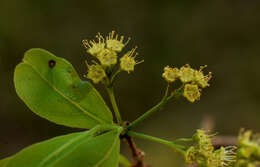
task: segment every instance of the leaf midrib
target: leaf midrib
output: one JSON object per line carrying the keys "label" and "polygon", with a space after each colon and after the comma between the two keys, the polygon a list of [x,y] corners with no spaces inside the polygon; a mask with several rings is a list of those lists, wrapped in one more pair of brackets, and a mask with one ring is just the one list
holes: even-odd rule
{"label": "leaf midrib", "polygon": [[[87,140],[90,140],[91,138],[92,133],[86,133],[88,134],[83,134],[77,137],[72,139],[68,142],[62,145],[57,149],[54,151],[40,163],[38,167],[50,167],[52,166],[59,161],[68,155],[75,149],[77,148],[77,146],[81,144],[80,142],[70,150],[65,153],[61,158],[53,160],[54,161],[48,162],[51,158],[60,153],[72,145],[73,144],[78,142],[76,141],[78,141],[83,138],[86,137],[90,136],[90,139]],[[92,167],[97,167],[105,161],[109,156],[113,150],[117,141],[118,133],[117,133],[115,138],[114,139],[112,146],[110,148],[106,153],[104,157],[97,162],[95,163],[97,164]],[[47,163],[49,164],[46,164]]]}
{"label": "leaf midrib", "polygon": [[[86,134],[84,133],[75,138],[73,138],[67,142],[63,144],[58,148],[51,153],[44,159],[42,161],[38,166],[39,167],[48,167],[52,165],[64,157],[65,155],[70,153],[73,149],[72,149],[63,155],[60,159],[56,159],[52,161],[49,161],[51,158],[65,150],[70,147],[70,146],[78,141],[83,138],[86,137],[90,136],[93,133],[87,133],[86,131]],[[73,147],[76,148],[78,144],[77,145]]]}

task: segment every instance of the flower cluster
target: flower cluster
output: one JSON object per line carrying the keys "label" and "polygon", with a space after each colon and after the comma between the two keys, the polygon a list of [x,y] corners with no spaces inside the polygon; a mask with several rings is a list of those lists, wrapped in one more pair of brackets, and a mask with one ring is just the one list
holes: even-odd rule
{"label": "flower cluster", "polygon": [[201,92],[201,88],[204,88],[209,86],[209,83],[208,83],[212,77],[212,75],[213,74],[209,73],[206,75],[203,74],[203,69],[207,66],[201,66],[199,70],[196,70],[190,67],[191,66],[187,64],[185,65],[179,69],[178,68],[174,68],[167,66],[164,68],[164,72],[162,75],[162,76],[168,83],[172,83],[179,79],[184,85],[184,89],[183,94],[184,97],[191,102],[193,102],[200,99]]}
{"label": "flower cluster", "polygon": [[[104,81],[105,78],[109,75],[110,75],[118,61],[118,55],[123,49],[127,44],[129,42],[130,38],[128,38],[128,40],[124,42],[124,36],[120,36],[113,31],[104,38],[99,32],[96,36],[97,40],[83,40],[82,42],[85,47],[87,50],[87,52],[98,60],[98,64],[96,61],[92,66],[87,64],[88,70],[87,78],[91,79],[94,83],[98,83]],[[135,53],[137,47],[133,49],[124,54],[120,59],[120,67],[119,71],[125,71],[129,73],[130,71],[134,71],[134,66],[142,62],[137,62],[135,59],[137,53]]]}
{"label": "flower cluster", "polygon": [[229,166],[235,162],[236,160],[235,147],[231,146],[226,147],[222,147],[216,150],[214,150],[214,148],[212,144],[211,139],[214,135],[209,135],[204,132],[206,131],[201,130],[197,130],[197,132],[193,137],[193,141],[197,144],[194,146],[192,146],[187,150],[185,158],[187,163],[196,163],[200,165],[200,166],[211,167],[224,167]]}
{"label": "flower cluster", "polygon": [[238,167],[242,166],[251,167],[255,167],[260,164],[260,134],[253,134],[253,131],[241,129],[239,136],[238,147],[238,160],[237,165]]}

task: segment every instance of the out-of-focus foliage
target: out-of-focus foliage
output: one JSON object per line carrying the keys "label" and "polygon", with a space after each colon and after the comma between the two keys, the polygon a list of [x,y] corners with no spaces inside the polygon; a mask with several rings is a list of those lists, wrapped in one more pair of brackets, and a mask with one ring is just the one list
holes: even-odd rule
{"label": "out-of-focus foliage", "polygon": [[[104,1],[40,0],[0,0],[0,73],[1,77],[0,88],[0,127],[1,132],[0,143],[0,158],[6,157],[28,145],[57,135],[73,131],[52,124],[34,115],[29,110],[17,96],[14,90],[13,79],[13,68],[20,62],[24,52],[30,48],[39,47],[46,49],[69,60],[80,74],[87,73],[84,61],[88,55],[80,42],[84,39],[93,39],[93,34],[99,31],[106,33],[113,29],[127,36],[134,37],[128,45],[131,49],[133,43],[138,45],[140,59],[145,58],[145,62],[137,68],[135,73],[122,75],[115,85],[115,90],[120,100],[119,106],[122,112],[122,116],[132,120],[158,102],[163,94],[165,86],[161,74],[165,65],[173,65],[178,67],[186,63],[192,64],[197,68],[201,65],[207,64],[214,75],[211,87],[206,90],[200,101],[192,104],[183,100],[174,105],[168,105],[163,113],[159,114],[138,127],[140,131],[150,131],[156,136],[164,136],[172,139],[182,136],[190,136],[196,128],[200,128],[200,121],[205,114],[211,114],[216,120],[216,131],[222,134],[232,134],[236,135],[240,127],[243,127],[260,131],[259,121],[260,117],[260,76],[259,70],[260,52],[260,35],[259,31],[260,21],[260,1],[256,0],[248,1],[228,1],[224,0],[202,1],[182,1],[178,0],[148,1],[128,1],[123,3],[119,0]],[[178,166],[181,161],[177,155],[173,157],[168,155],[173,151],[161,146],[155,146],[145,142],[138,145],[146,151],[147,156],[146,160],[155,166]],[[100,86],[96,87],[102,91]]]}

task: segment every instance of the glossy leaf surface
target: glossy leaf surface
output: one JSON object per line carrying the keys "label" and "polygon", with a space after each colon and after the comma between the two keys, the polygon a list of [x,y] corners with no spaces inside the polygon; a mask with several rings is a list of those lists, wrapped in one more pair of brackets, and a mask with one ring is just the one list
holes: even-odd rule
{"label": "glossy leaf surface", "polygon": [[15,68],[14,82],[16,90],[19,96],[33,112],[44,118],[49,120],[55,123],[67,126],[81,128],[91,128],[99,124],[112,124],[112,114],[111,112],[100,95],[92,85],[88,82],[82,81],[73,67],[69,62],[64,59],[55,56],[46,50],[40,49],[31,49],[25,53],[23,61]]}

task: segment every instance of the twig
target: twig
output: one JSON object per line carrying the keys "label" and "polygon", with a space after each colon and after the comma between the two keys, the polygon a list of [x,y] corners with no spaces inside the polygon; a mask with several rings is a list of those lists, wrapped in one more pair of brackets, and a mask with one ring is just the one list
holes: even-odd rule
{"label": "twig", "polygon": [[127,135],[124,136],[124,137],[129,146],[130,149],[132,153],[132,155],[135,161],[131,166],[132,167],[149,167],[144,164],[144,152],[137,148],[137,147],[135,143],[133,138]]}
{"label": "twig", "polygon": [[[126,139],[125,140],[129,147],[132,153],[132,156],[135,162],[134,161],[131,165],[131,167],[150,167],[147,165],[145,165],[144,161],[144,157],[145,153],[142,150],[138,149],[134,141],[133,137],[132,137],[125,133],[125,134],[121,136],[122,139]],[[122,124],[126,127],[129,126],[130,123],[127,121],[126,121]]]}

